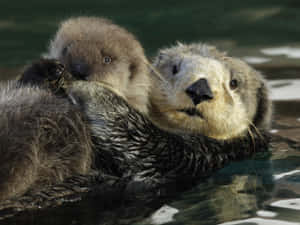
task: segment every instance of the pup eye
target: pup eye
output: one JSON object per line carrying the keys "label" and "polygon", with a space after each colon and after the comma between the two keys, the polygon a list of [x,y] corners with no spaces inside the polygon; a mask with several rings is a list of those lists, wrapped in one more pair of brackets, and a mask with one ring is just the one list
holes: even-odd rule
{"label": "pup eye", "polygon": [[173,75],[177,74],[179,71],[178,67],[179,66],[175,65],[172,67],[172,71]]}
{"label": "pup eye", "polygon": [[109,56],[105,56],[103,59],[103,63],[108,64],[110,64],[112,62],[112,58]]}
{"label": "pup eye", "polygon": [[237,88],[238,86],[238,81],[236,79],[232,79],[230,82],[230,88],[233,90]]}

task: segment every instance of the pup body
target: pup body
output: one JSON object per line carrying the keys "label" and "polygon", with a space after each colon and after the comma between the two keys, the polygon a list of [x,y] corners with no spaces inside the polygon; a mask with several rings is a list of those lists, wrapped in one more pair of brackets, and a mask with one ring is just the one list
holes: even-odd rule
{"label": "pup body", "polygon": [[71,105],[67,99],[58,98],[45,90],[33,87],[20,87],[19,83],[12,81],[8,83],[2,83],[0,87],[0,109],[1,113],[0,130],[0,152],[1,156],[0,163],[1,167],[0,174],[1,178],[0,189],[0,200],[18,196],[25,193],[35,183],[35,187],[48,185],[61,182],[67,177],[76,174],[86,174],[91,171],[92,160],[93,158],[92,143],[90,139],[90,134],[81,114],[75,105]]}

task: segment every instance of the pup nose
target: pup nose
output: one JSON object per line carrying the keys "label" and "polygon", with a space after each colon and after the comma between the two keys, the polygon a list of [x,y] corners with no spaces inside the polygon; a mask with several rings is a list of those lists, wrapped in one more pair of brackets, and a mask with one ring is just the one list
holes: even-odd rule
{"label": "pup nose", "polygon": [[89,74],[90,69],[88,65],[88,64],[81,62],[79,63],[72,63],[70,66],[70,71],[72,75],[81,80],[85,80],[86,78]]}
{"label": "pup nose", "polygon": [[200,79],[188,87],[186,90],[187,95],[191,98],[195,106],[202,102],[205,101],[212,99],[213,99],[213,94],[206,79],[202,79],[204,78]]}

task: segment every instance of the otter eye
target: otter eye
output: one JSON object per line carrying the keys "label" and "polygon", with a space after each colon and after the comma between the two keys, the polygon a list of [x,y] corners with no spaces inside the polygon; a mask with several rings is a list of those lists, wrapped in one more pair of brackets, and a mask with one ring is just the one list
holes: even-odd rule
{"label": "otter eye", "polygon": [[112,58],[109,56],[105,56],[103,59],[103,63],[108,64],[110,64],[112,62]]}
{"label": "otter eye", "polygon": [[236,79],[232,79],[230,82],[230,88],[233,90],[237,88],[238,86],[238,81]]}
{"label": "otter eye", "polygon": [[179,71],[178,67],[179,66],[175,65],[172,67],[172,71],[173,75],[177,74]]}

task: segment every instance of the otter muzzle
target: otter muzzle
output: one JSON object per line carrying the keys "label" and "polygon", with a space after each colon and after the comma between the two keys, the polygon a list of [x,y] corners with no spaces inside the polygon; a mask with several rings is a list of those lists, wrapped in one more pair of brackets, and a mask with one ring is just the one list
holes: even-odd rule
{"label": "otter muzzle", "polygon": [[187,88],[185,92],[187,93],[187,94],[192,100],[195,106],[202,102],[205,101],[213,99],[213,94],[206,79],[202,78],[201,78]]}

